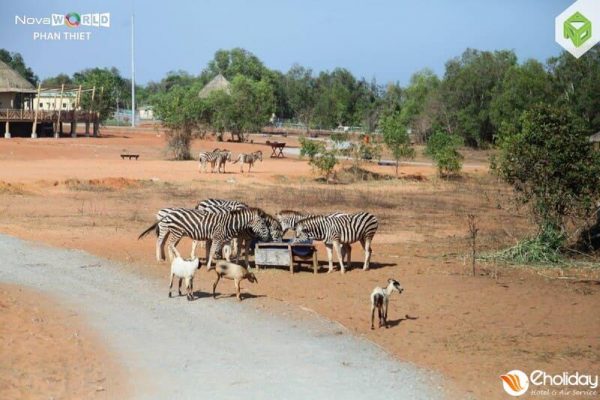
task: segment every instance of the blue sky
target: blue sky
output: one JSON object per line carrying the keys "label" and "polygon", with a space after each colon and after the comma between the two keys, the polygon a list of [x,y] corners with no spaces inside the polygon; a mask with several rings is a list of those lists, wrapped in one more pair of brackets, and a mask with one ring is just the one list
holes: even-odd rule
{"label": "blue sky", "polygon": [[[412,0],[367,0],[198,0],[144,1],[138,0],[68,1],[0,0],[0,47],[19,52],[42,79],[63,72],[70,74],[87,67],[117,67],[125,77],[130,76],[130,15],[135,11],[136,25],[136,80],[142,84],[151,80],[158,81],[169,71],[182,69],[197,75],[219,48],[242,47],[254,53],[270,68],[287,71],[292,64],[299,63],[316,71],[345,67],[359,77],[374,78],[381,83],[396,81],[406,85],[412,73],[427,67],[442,75],[447,59],[460,55],[467,47],[485,50],[514,49],[521,61],[528,58],[543,60],[560,53],[560,46],[554,42],[554,18],[574,1],[567,0]],[[111,12],[111,28],[77,28],[15,25],[15,16],[43,17],[52,14],[70,12],[88,13]],[[33,32],[73,32],[77,30],[93,32],[89,41],[33,41]]]}

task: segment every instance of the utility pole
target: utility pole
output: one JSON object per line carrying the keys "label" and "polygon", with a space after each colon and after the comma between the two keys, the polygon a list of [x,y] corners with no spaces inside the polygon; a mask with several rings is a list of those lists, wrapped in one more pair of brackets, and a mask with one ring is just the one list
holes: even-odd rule
{"label": "utility pole", "polygon": [[131,126],[135,128],[135,74],[134,51],[134,14],[132,14],[131,19],[131,109],[132,113],[131,122]]}

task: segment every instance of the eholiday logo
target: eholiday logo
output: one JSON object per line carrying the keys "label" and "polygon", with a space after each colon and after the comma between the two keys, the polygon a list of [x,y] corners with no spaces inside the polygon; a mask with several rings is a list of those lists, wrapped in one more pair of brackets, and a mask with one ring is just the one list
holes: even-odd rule
{"label": "eholiday logo", "polygon": [[[510,395],[515,397],[520,396],[526,393],[530,386],[536,387],[540,386],[551,387],[542,389],[546,392],[540,394],[558,395],[569,394],[596,396],[599,383],[599,379],[598,375],[585,374],[577,372],[571,373],[567,372],[563,372],[559,374],[550,374],[541,370],[534,370],[528,377],[523,371],[517,370],[512,370],[500,377],[502,381],[504,390]],[[536,389],[532,388],[531,395],[536,395]],[[577,389],[569,389],[569,387],[577,387]],[[564,387],[561,391],[560,387]]]}
{"label": "eholiday logo", "polygon": [[575,57],[579,58],[600,41],[600,1],[596,0],[578,0],[571,5],[555,18],[555,41]]}
{"label": "eholiday logo", "polygon": [[523,394],[528,390],[529,386],[529,380],[526,374],[519,370],[513,370],[505,374],[500,376],[503,382],[504,389],[509,395],[514,396],[519,396]]}

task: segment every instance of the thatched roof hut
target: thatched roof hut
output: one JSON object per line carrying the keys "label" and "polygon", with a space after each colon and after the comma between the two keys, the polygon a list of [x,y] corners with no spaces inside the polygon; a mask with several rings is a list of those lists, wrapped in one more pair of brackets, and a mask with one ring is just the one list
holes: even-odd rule
{"label": "thatched roof hut", "polygon": [[229,94],[230,94],[230,89],[231,83],[221,74],[216,75],[211,81],[204,86],[199,93],[199,98],[205,98],[209,96],[213,92],[218,90],[222,90]]}
{"label": "thatched roof hut", "polygon": [[0,61],[0,93],[36,93],[36,88],[29,82],[18,73],[11,68],[4,62]]}
{"label": "thatched roof hut", "polygon": [[589,137],[589,141],[593,143],[600,143],[600,131],[594,134]]}

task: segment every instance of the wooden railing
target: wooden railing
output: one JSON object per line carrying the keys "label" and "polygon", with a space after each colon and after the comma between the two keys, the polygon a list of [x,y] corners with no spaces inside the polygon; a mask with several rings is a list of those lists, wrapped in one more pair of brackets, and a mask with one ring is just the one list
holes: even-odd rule
{"label": "wooden railing", "polygon": [[[36,111],[32,110],[14,109],[0,109],[0,122],[10,121],[19,122],[34,122]],[[67,111],[62,110],[60,116],[61,122],[71,122],[75,119],[80,122],[92,121],[96,120],[96,113],[92,112],[78,111],[71,110]],[[57,110],[48,111],[44,110],[37,110],[37,118],[38,122],[54,122],[58,121],[58,117],[59,111]]]}

